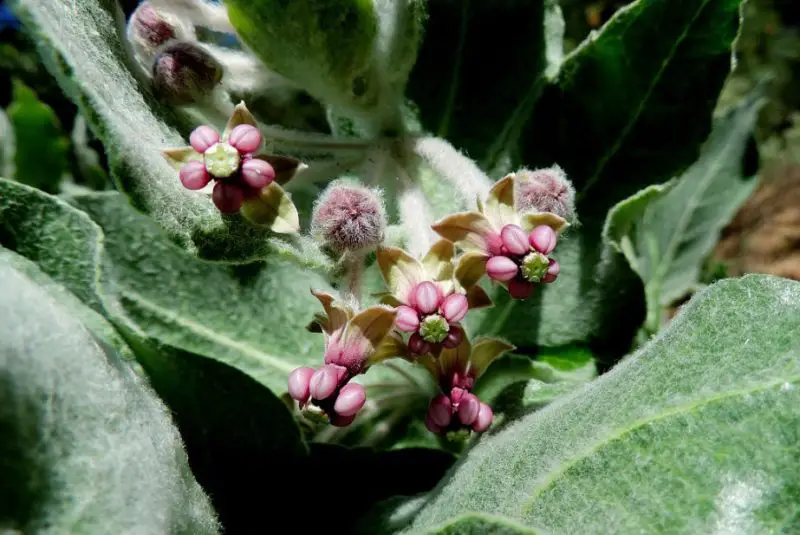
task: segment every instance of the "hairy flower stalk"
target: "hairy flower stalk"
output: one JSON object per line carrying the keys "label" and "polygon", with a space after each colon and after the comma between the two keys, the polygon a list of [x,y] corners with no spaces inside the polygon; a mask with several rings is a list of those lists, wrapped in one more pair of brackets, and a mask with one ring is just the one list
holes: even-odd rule
{"label": "hairy flower stalk", "polygon": [[476,381],[489,365],[493,361],[507,351],[513,350],[514,346],[497,339],[485,338],[478,339],[473,346],[465,337],[456,347],[444,349],[437,358],[427,354],[418,360],[433,377],[442,392],[431,400],[425,420],[426,427],[434,433],[441,434],[467,429],[482,433],[489,428],[493,419],[493,412],[490,406],[479,399],[472,391]]}
{"label": "hairy flower stalk", "polygon": [[288,382],[289,395],[303,407],[310,403],[328,415],[331,423],[339,427],[351,424],[366,401],[366,390],[359,384],[349,382],[355,376],[365,373],[371,365],[388,358],[405,356],[404,342],[392,331],[397,313],[388,306],[373,306],[357,313],[348,304],[336,300],[332,294],[312,290],[326,312],[317,316],[316,323],[325,335],[324,365],[316,369],[306,367],[298,368],[291,373]]}
{"label": "hairy flower stalk", "polygon": [[470,308],[486,307],[492,303],[481,287],[473,284],[464,285],[456,278],[453,263],[455,251],[453,244],[445,239],[434,244],[421,261],[399,248],[385,247],[378,250],[377,261],[389,291],[380,296],[383,303],[396,307],[397,313],[396,328],[402,332],[409,333],[408,348],[412,355],[437,354],[444,348],[454,348],[464,339],[464,331],[460,324]]}
{"label": "hairy flower stalk", "polygon": [[499,181],[493,186],[485,202],[478,202],[478,212],[462,212],[445,217],[432,227],[443,237],[455,243],[466,252],[459,258],[455,273],[456,278],[468,285],[473,285],[485,275],[506,288],[514,299],[526,299],[531,295],[537,283],[550,283],[555,281],[560,271],[559,263],[550,256],[556,245],[559,233],[569,225],[565,219],[553,213],[531,211],[520,213],[515,207],[516,174],[510,174]]}

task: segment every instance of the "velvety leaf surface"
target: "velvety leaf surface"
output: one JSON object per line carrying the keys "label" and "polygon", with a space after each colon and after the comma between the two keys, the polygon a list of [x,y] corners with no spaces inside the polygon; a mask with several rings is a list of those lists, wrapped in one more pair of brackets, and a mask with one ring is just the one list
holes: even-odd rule
{"label": "velvety leaf surface", "polygon": [[681,0],[662,2],[640,0],[618,11],[597,35],[589,39],[565,59],[553,81],[545,88],[527,125],[522,140],[521,162],[530,166],[547,166],[557,163],[564,168],[577,187],[580,217],[603,217],[610,206],[649,184],[665,181],[697,159],[699,146],[710,133],[712,111],[731,66],[731,45],[737,33],[741,0]]}
{"label": "velvety leaf surface", "polygon": [[3,438],[0,448],[0,527],[27,533],[124,533],[137,531],[174,534],[218,534],[216,519],[206,496],[191,474],[179,435],[164,405],[146,384],[110,348],[101,346],[78,320],[72,309],[63,306],[25,275],[3,260],[0,264],[0,361],[0,428]]}
{"label": "velvety leaf surface", "polygon": [[[686,295],[699,280],[702,263],[718,241],[719,234],[754,190],[757,180],[744,169],[743,156],[763,100],[752,94],[745,102],[718,120],[699,160],[674,182],[664,187],[658,187],[630,202],[618,205],[609,218],[606,234],[625,255],[632,267],[643,278],[650,306],[659,309]],[[654,327],[658,327],[659,318],[654,316]]]}
{"label": "velvety leaf surface", "polygon": [[518,125],[514,124],[515,117],[528,115],[545,82],[544,74],[549,62],[557,62],[562,48],[563,21],[557,2],[550,0],[535,1],[511,0],[487,2],[464,0],[433,0],[428,2],[428,14],[423,42],[409,81],[408,94],[418,108],[423,128],[452,142],[457,148],[465,150],[473,159],[482,160],[497,146],[502,147],[505,140],[518,135]]}
{"label": "velvety leaf surface", "polygon": [[797,530],[796,503],[798,492],[795,475],[800,467],[798,452],[800,357],[800,283],[768,276],[752,275],[739,279],[719,282],[697,295],[656,339],[600,378],[498,432],[482,437],[432,494],[408,531],[416,533],[455,518],[466,510],[498,513],[527,525],[559,533],[724,532],[734,525],[748,533]]}
{"label": "velvety leaf surface", "polygon": [[[137,207],[152,215],[165,230],[171,239],[190,252],[205,258],[238,262],[267,255],[271,248],[269,235],[248,225],[239,217],[223,217],[206,195],[183,188],[176,174],[160,153],[163,148],[187,145],[187,129],[175,115],[153,98],[147,84],[138,82],[130,70],[118,29],[124,24],[113,0],[81,0],[70,2],[53,2],[49,0],[20,0],[21,13],[28,29],[37,35],[37,46],[46,66],[56,77],[64,90],[79,107],[107,151],[113,177],[118,187],[131,197]],[[181,126],[181,133],[171,125]]]}
{"label": "velvety leaf surface", "polygon": [[425,531],[426,535],[480,535],[490,533],[494,535],[544,535],[544,531],[534,530],[514,522],[506,518],[485,514],[479,514],[471,513],[459,517],[453,521]]}

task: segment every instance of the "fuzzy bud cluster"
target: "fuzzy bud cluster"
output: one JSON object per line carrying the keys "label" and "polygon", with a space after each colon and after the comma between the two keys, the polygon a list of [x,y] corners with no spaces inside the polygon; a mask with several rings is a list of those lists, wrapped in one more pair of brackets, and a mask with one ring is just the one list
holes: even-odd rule
{"label": "fuzzy bud cluster", "polygon": [[335,181],[327,188],[316,202],[311,221],[311,232],[321,243],[336,253],[353,252],[367,252],[375,248],[383,241],[386,224],[386,217],[380,192],[372,189]]}
{"label": "fuzzy bud cluster", "polygon": [[549,168],[539,169],[531,171],[526,169],[516,172],[517,180],[515,204],[518,211],[523,212],[533,210],[539,212],[546,212],[553,213],[569,221],[573,219],[575,214],[575,190],[562,169],[558,165]]}

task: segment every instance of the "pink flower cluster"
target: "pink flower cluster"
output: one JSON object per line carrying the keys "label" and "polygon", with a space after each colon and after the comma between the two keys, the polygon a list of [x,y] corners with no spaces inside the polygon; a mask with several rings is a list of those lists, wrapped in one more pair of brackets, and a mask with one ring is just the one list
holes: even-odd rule
{"label": "pink flower cluster", "polygon": [[554,230],[548,225],[539,225],[528,234],[518,225],[506,224],[499,235],[494,234],[487,240],[490,257],[487,262],[487,275],[494,280],[507,283],[509,294],[516,299],[525,299],[530,296],[536,282],[551,283],[555,281],[560,271],[559,263],[548,256],[556,246],[557,236]]}
{"label": "pink flower cluster", "polygon": [[311,401],[328,415],[332,425],[344,427],[350,424],[364,405],[366,401],[366,391],[362,385],[355,383],[349,383],[351,376],[346,367],[335,364],[326,364],[315,370],[309,367],[296,368],[290,375],[288,382],[288,390],[291,397],[299,402],[301,408]]}
{"label": "pink flower cluster", "polygon": [[455,373],[451,383],[451,388],[443,387],[445,391],[450,390],[448,395],[442,394],[434,398],[429,405],[425,420],[425,425],[431,432],[440,434],[465,428],[470,428],[476,432],[483,432],[489,428],[493,420],[493,411],[489,405],[480,401],[478,397],[471,392],[474,381],[471,377],[460,377]]}
{"label": "pink flower cluster", "polygon": [[441,287],[430,281],[425,281],[416,285],[409,294],[409,304],[397,307],[396,327],[403,332],[412,333],[408,342],[409,350],[415,354],[437,353],[443,348],[456,348],[463,338],[464,332],[459,323],[467,314],[469,307],[467,297],[459,293],[451,293],[445,297]]}

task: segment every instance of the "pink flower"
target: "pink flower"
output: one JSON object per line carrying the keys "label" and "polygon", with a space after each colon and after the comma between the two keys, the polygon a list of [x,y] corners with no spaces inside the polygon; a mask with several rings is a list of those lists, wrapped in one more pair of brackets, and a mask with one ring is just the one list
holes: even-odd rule
{"label": "pink flower", "polygon": [[401,249],[390,247],[380,248],[377,253],[378,264],[389,291],[381,295],[383,303],[396,307],[397,312],[396,329],[410,334],[407,345],[413,355],[438,354],[443,348],[456,347],[464,337],[464,332],[460,324],[470,308],[486,307],[492,303],[481,287],[476,285],[463,285],[455,276],[453,261],[455,252],[453,244],[446,240],[439,240],[420,262]]}
{"label": "pink flower", "polygon": [[225,214],[240,213],[252,223],[269,226],[276,233],[293,233],[299,231],[299,218],[296,209],[280,185],[285,183],[304,167],[299,161],[292,158],[259,153],[262,143],[262,137],[254,119],[244,104],[239,103],[222,134],[208,126],[199,126],[189,135],[190,146],[164,150],[164,156],[179,171],[178,177],[185,188],[209,194],[219,211]]}
{"label": "pink flower", "polygon": [[561,216],[548,212],[531,212],[519,213],[515,208],[514,200],[515,174],[510,174],[495,184],[485,203],[478,203],[478,211],[457,213],[446,217],[433,225],[433,229],[444,238],[453,242],[466,252],[460,257],[455,273],[456,278],[466,285],[474,285],[485,274],[508,289],[511,296],[516,299],[525,299],[531,295],[536,283],[550,283],[556,280],[560,270],[558,262],[549,256],[556,246],[558,235],[569,224]]}
{"label": "pink flower", "polygon": [[301,407],[311,403],[327,414],[332,425],[345,426],[352,422],[366,401],[366,392],[360,384],[349,382],[353,377],[365,373],[370,366],[388,358],[405,356],[406,352],[403,342],[393,331],[396,311],[386,306],[374,306],[356,313],[346,304],[336,301],[332,295],[324,292],[312,291],[322,304],[326,314],[317,316],[316,321],[325,337],[324,365],[316,369],[305,367],[295,369],[289,376],[288,391],[291,397],[299,402]]}
{"label": "pink flower", "polygon": [[473,347],[465,337],[457,347],[444,349],[438,359],[426,354],[419,360],[436,380],[441,392],[430,403],[425,421],[426,425],[432,432],[440,434],[467,428],[477,432],[482,432],[489,428],[493,419],[493,413],[491,407],[479,399],[472,391],[476,381],[489,365],[493,361],[507,351],[513,350],[514,346],[496,339],[486,338],[478,339]]}

